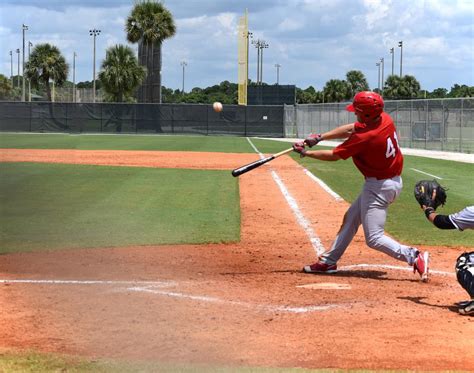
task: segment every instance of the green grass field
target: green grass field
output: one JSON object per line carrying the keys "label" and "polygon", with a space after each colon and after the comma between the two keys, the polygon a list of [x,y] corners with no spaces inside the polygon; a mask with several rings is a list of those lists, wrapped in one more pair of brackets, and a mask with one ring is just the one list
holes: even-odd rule
{"label": "green grass field", "polygon": [[146,136],[142,135],[80,135],[58,134],[7,134],[0,134],[0,148],[35,149],[69,149],[92,150],[147,150],[170,151],[180,151],[185,150],[192,151],[215,152],[244,153],[253,153],[250,143],[243,138],[226,136],[164,136],[150,135]]}
{"label": "green grass field", "polygon": [[[115,246],[157,244],[223,242],[239,240],[240,223],[238,182],[225,171],[174,170],[121,167],[2,163],[0,167],[2,174],[0,185],[2,252],[36,250],[43,248]],[[389,234],[407,244],[459,246],[473,246],[474,231],[441,231],[432,226],[426,219],[413,198],[413,187],[417,180],[430,178],[413,170],[419,170],[442,177],[441,184],[449,188],[447,205],[439,210],[442,214],[454,212],[474,203],[474,165],[470,164],[419,157],[405,156],[404,189],[400,197],[390,208],[386,227]],[[242,137],[97,135],[0,134],[0,146],[6,148],[125,149],[136,150],[255,152],[247,139]],[[363,179],[350,160],[335,162],[320,162],[293,154],[292,157],[324,181],[347,201],[352,202],[361,190]],[[266,154],[275,153],[289,147],[290,143],[259,139],[251,139],[258,150]]]}
{"label": "green grass field", "polygon": [[[11,373],[45,373],[56,372],[79,373],[135,373],[158,372],[181,373],[311,373],[341,373],[345,372],[356,373],[368,373],[372,371],[368,370],[354,369],[349,370],[337,369],[320,369],[286,368],[244,367],[235,367],[209,366],[202,364],[173,364],[160,362],[128,361],[100,359],[89,360],[73,356],[56,354],[51,354],[32,352],[25,352],[23,353],[0,353],[0,372]],[[380,373],[394,373],[399,372],[403,373],[405,371],[383,370],[376,370]]]}
{"label": "green grass field", "polygon": [[229,176],[229,171],[138,168],[134,167],[113,167],[78,165],[21,163],[0,163],[0,199],[2,223],[0,229],[1,242],[0,253],[44,249],[161,244],[224,242],[239,240],[240,219],[238,185],[237,180]]}

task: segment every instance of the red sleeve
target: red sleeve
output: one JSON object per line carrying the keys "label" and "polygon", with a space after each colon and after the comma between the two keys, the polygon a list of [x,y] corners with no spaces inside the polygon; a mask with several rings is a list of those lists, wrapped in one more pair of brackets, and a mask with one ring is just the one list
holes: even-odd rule
{"label": "red sleeve", "polygon": [[344,160],[360,152],[361,148],[362,150],[366,144],[356,133],[353,133],[348,139],[341,144],[336,147],[332,152],[337,155]]}

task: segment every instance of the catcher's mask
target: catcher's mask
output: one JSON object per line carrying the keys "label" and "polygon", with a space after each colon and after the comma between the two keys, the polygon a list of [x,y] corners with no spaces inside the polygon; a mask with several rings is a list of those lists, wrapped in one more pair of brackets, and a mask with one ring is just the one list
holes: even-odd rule
{"label": "catcher's mask", "polygon": [[356,94],[353,100],[353,103],[347,106],[346,110],[350,112],[354,112],[358,115],[358,119],[365,123],[370,122],[379,117],[382,112],[383,112],[384,104],[383,98],[378,94],[374,92],[370,91],[364,91]]}

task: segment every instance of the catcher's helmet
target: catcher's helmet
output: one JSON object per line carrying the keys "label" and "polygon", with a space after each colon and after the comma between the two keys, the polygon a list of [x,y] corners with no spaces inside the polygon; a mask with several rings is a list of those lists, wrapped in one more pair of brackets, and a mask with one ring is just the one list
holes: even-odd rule
{"label": "catcher's helmet", "polygon": [[383,98],[378,94],[374,92],[370,91],[364,91],[356,94],[353,100],[353,103],[347,106],[346,109],[351,112],[354,112],[359,115],[361,119],[370,121],[376,118],[383,112],[384,104]]}

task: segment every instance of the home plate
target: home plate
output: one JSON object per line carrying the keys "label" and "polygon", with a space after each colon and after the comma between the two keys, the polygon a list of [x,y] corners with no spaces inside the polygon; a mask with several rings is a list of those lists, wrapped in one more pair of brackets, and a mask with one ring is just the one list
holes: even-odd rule
{"label": "home plate", "polygon": [[311,284],[299,285],[295,287],[301,288],[316,289],[337,290],[347,290],[352,288],[349,284],[331,283],[313,283]]}

